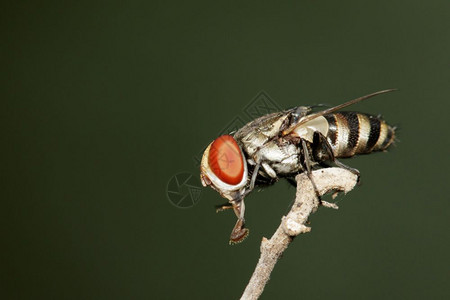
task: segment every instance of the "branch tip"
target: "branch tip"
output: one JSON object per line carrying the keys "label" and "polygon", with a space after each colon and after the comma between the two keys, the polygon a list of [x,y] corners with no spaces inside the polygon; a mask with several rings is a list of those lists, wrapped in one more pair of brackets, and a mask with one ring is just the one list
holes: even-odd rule
{"label": "branch tip", "polygon": [[[269,239],[263,237],[260,245],[261,254],[253,274],[241,298],[242,299],[258,299],[270,277],[270,275],[277,262],[292,241],[294,237],[302,233],[310,232],[311,228],[307,226],[309,216],[318,209],[320,203],[326,207],[338,209],[337,204],[318,200],[314,186],[306,174],[303,173],[296,176],[297,185],[297,189],[295,202],[287,216],[282,217],[281,223],[273,236]],[[358,181],[358,176],[347,170],[340,168],[328,168],[317,170],[312,172],[311,177],[315,185],[320,197],[331,190],[335,196],[340,190],[346,193],[352,190]]]}

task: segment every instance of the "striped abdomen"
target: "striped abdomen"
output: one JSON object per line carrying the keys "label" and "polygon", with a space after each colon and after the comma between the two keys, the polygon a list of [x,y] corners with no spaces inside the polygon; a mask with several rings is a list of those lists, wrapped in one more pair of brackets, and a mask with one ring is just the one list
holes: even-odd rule
{"label": "striped abdomen", "polygon": [[323,116],[328,120],[329,128],[327,135],[327,139],[332,148],[335,157],[350,157],[357,154],[361,154],[384,150],[394,141],[395,135],[395,129],[385,123],[385,121],[377,117],[363,113],[351,112],[340,112]]}

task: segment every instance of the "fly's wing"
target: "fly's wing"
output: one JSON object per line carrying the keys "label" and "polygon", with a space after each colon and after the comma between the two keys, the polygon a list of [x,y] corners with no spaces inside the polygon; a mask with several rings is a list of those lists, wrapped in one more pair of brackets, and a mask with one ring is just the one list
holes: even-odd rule
{"label": "fly's wing", "polygon": [[380,91],[367,95],[354,99],[339,105],[319,112],[310,114],[305,116],[301,118],[297,122],[290,124],[287,128],[283,130],[282,135],[284,136],[288,135],[300,127],[308,122],[310,122],[317,118],[334,112],[354,104],[378,95],[397,90],[395,89],[389,89]]}
{"label": "fly's wing", "polygon": [[234,134],[234,137],[239,140],[252,133],[257,131],[260,132],[269,138],[274,136],[280,131],[276,131],[277,127],[279,128],[284,118],[287,114],[287,112],[275,112],[277,113],[272,113],[258,118],[250,122],[245,125]]}

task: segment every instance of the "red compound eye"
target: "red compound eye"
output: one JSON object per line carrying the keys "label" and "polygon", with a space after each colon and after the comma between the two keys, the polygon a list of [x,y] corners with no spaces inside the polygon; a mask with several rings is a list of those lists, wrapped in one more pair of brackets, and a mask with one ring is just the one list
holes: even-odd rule
{"label": "red compound eye", "polygon": [[239,146],[233,137],[229,135],[223,135],[214,140],[209,151],[209,164],[212,171],[219,179],[228,184],[232,185],[236,185],[240,183],[243,177],[244,171],[244,161]]}

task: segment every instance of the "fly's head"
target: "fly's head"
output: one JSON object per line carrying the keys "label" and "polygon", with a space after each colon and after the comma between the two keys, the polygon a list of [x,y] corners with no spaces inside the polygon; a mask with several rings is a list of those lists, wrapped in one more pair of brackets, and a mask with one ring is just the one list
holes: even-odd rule
{"label": "fly's head", "polygon": [[245,162],[245,156],[234,138],[230,135],[224,135],[219,137],[209,144],[204,152],[201,163],[201,179],[203,186],[210,186],[221,194],[221,196],[231,201],[239,202],[243,197],[245,192],[245,188],[248,181],[248,175],[247,166]]}
{"label": "fly's head", "polygon": [[246,187],[249,181],[246,159],[242,150],[239,146],[234,138],[230,135],[224,135],[219,137],[209,144],[204,152],[201,163],[201,173],[200,175],[203,186],[209,186],[216,190],[223,197],[229,200],[230,205],[223,208],[233,208],[238,220],[232,232],[230,239],[230,243],[237,243],[242,241],[248,234],[248,229],[244,228],[244,212],[245,208],[243,199],[245,195]]}

